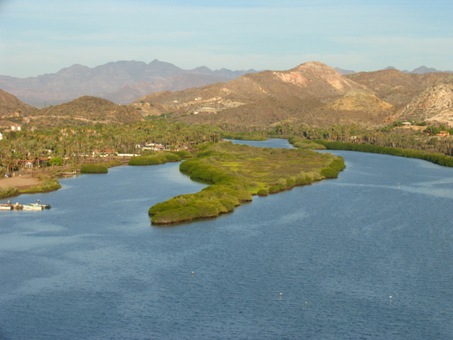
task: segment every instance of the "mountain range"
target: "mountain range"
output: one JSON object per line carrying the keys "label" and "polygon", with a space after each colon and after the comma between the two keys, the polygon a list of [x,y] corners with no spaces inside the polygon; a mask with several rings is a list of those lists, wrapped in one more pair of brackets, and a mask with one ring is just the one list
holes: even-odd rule
{"label": "mountain range", "polygon": [[232,71],[227,69],[213,70],[203,66],[190,70],[184,70],[170,63],[157,60],[148,63],[137,61],[121,61],[109,63],[92,68],[76,64],[60,70],[56,73],[41,75],[36,77],[18,78],[7,76],[0,76],[0,88],[14,95],[27,104],[37,107],[42,107],[64,103],[81,96],[94,96],[110,100],[118,104],[128,104],[142,96],[152,92],[164,91],[168,90],[173,91],[231,80],[243,74],[255,72],[254,70],[240,71]]}
{"label": "mountain range", "polygon": [[[170,63],[157,60],[153,60],[149,63],[138,61],[122,61],[112,62],[92,68],[77,64],[62,69],[56,73],[40,75],[35,77],[19,78],[0,75],[0,88],[14,95],[27,104],[40,108],[67,102],[81,96],[94,96],[106,99],[118,104],[129,104],[141,97],[150,93],[165,91],[177,91],[232,80],[248,73],[257,73],[255,70],[245,70],[234,71],[226,69],[212,70],[204,66],[189,70],[185,70]],[[424,74],[428,73],[441,72],[433,68],[422,66],[411,71],[402,71],[406,73]],[[341,75],[348,75],[358,73],[354,71],[336,68]],[[390,66],[386,69],[395,69]]]}
{"label": "mountain range", "polygon": [[[171,113],[175,119],[192,122],[227,123],[237,125],[243,124],[261,126],[283,122],[299,122],[318,126],[338,124],[358,124],[376,126],[396,120],[428,120],[449,125],[453,124],[452,90],[453,74],[439,72],[418,74],[389,69],[372,72],[362,72],[345,75],[320,62],[307,62],[287,71],[267,71],[244,75],[227,83],[219,83],[200,88],[195,88],[175,92],[153,93],[132,104],[145,115]],[[420,117],[420,111],[426,115]]]}
{"label": "mountain range", "polygon": [[[453,74],[445,72],[409,73],[390,68],[381,71],[352,73],[344,75],[333,68],[320,62],[307,62],[289,70],[247,73],[228,81],[176,91],[153,92],[143,96],[129,105],[120,105],[108,100],[91,96],[83,96],[66,103],[38,109],[22,102],[8,92],[0,91],[0,119],[4,127],[15,122],[40,126],[97,123],[128,123],[141,120],[145,117],[163,115],[175,120],[191,123],[207,123],[248,127],[267,127],[274,124],[289,123],[301,123],[317,126],[352,124],[374,127],[384,125],[396,120],[406,120],[419,122],[438,123],[453,126]],[[124,78],[124,75],[112,75],[112,79]],[[79,78],[85,77],[82,71],[87,69],[82,67]],[[169,64],[168,73],[172,73],[173,68]],[[68,70],[60,72],[67,74]]]}

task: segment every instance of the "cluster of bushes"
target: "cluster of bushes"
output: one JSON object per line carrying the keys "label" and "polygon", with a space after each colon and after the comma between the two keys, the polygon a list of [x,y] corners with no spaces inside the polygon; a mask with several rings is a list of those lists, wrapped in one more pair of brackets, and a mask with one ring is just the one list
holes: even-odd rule
{"label": "cluster of bushes", "polygon": [[226,182],[232,179],[232,175],[227,172],[225,168],[220,168],[210,162],[209,158],[203,157],[205,158],[199,158],[188,160],[180,164],[180,171],[185,174],[189,175],[192,180],[205,182],[206,183],[219,183]]}
{"label": "cluster of bushes", "polygon": [[345,169],[345,164],[343,159],[341,158],[337,158],[333,160],[329,166],[321,170],[321,175],[325,178],[337,178],[340,172]]}
{"label": "cluster of bushes", "polygon": [[106,165],[104,164],[83,164],[81,168],[81,173],[86,174],[99,174],[108,173],[108,169]]}
{"label": "cluster of bushes", "polygon": [[323,145],[327,148],[333,150],[340,150],[357,151],[362,152],[384,154],[403,157],[414,158],[425,160],[442,166],[453,167],[453,157],[449,156],[439,153],[432,153],[420,150],[387,147],[369,144],[359,144],[343,142],[337,142],[331,141],[319,140],[316,142]]}
{"label": "cluster of bushes", "polygon": [[155,154],[157,155],[153,155],[139,156],[133,157],[129,160],[128,165],[135,166],[144,166],[153,165],[164,164],[166,161],[165,157],[159,156],[161,155]]}
{"label": "cluster of bushes", "polygon": [[295,136],[288,138],[288,142],[294,146],[295,147],[301,149],[322,150],[326,149],[326,147],[322,144],[299,137]]}
{"label": "cluster of bushes", "polygon": [[61,188],[61,186],[59,182],[56,178],[46,177],[45,178],[41,178],[41,182],[39,185],[26,189],[19,190],[21,194],[28,194],[37,193],[48,192],[57,190]]}
{"label": "cluster of bushes", "polygon": [[13,187],[8,187],[4,188],[0,188],[0,199],[16,196],[20,194],[20,192],[17,188]]}
{"label": "cluster of bushes", "polygon": [[443,131],[447,131],[451,134],[453,134],[453,129],[450,128],[443,125],[434,126],[430,125],[431,126],[427,126],[427,127],[424,131],[424,133],[431,135],[435,135],[438,134]]}
{"label": "cluster of bushes", "polygon": [[147,155],[137,156],[131,158],[128,164],[134,166],[143,166],[163,164],[169,162],[177,162],[187,158],[189,158],[193,155],[190,152],[182,150],[184,151],[170,152],[158,152]]}
{"label": "cluster of bushes", "polygon": [[262,188],[256,193],[260,196],[265,196],[292,189],[293,188],[299,186],[309,185],[317,181],[319,181],[325,178],[329,178],[331,177],[326,177],[321,174],[322,170],[320,171],[313,171],[309,172],[301,171],[299,175],[286,178],[281,178],[276,181],[265,188]]}

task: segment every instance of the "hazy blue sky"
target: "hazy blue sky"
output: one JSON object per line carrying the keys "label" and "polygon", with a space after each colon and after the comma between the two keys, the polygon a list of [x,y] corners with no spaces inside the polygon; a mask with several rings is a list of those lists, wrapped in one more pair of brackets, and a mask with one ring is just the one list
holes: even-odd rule
{"label": "hazy blue sky", "polygon": [[204,65],[214,69],[224,67],[232,69],[288,69],[307,61],[318,60],[331,66],[364,71],[381,69],[391,65],[401,69],[411,69],[424,65],[444,70],[453,69],[453,0],[345,0],[341,1],[325,0],[251,0],[155,0],[0,0],[0,75],[33,76],[45,73],[52,73],[76,63],[92,67],[112,61],[123,60],[136,60],[149,62],[155,59],[169,62],[186,69]]}

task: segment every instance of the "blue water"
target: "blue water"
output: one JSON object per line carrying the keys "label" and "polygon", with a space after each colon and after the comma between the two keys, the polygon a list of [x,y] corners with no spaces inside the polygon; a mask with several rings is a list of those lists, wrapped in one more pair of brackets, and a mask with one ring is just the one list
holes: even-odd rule
{"label": "blue water", "polygon": [[[147,211],[151,205],[181,193],[196,192],[204,186],[179,173],[177,163],[148,167],[121,167],[110,169],[109,175],[86,175],[61,181],[63,189],[52,193],[17,197],[22,203],[39,198],[53,208],[40,212],[0,212],[0,339],[399,339],[453,339],[453,212],[453,170],[417,160],[344,151],[335,153],[345,157],[347,168],[338,178],[266,197],[256,197],[253,201],[220,218],[171,227],[151,227]],[[287,143],[277,140],[275,146],[288,147]]]}

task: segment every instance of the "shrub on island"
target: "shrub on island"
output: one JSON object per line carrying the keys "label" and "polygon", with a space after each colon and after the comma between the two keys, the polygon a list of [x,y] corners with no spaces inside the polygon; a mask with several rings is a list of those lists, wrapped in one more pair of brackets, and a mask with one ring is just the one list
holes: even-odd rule
{"label": "shrub on island", "polygon": [[337,178],[339,173],[343,170],[344,170],[345,166],[344,161],[341,159],[334,159],[330,165],[330,166],[321,170],[321,175],[326,178]]}
{"label": "shrub on island", "polygon": [[131,158],[128,164],[132,166],[141,166],[156,165],[163,164],[169,162],[177,162],[182,160],[182,159],[190,157],[191,153],[187,151],[179,151],[177,152],[158,152],[147,155],[137,156]]}
{"label": "shrub on island", "polygon": [[83,164],[81,168],[81,173],[86,174],[99,174],[108,173],[108,167],[102,164]]}
{"label": "shrub on island", "polygon": [[135,166],[144,166],[153,165],[164,164],[165,162],[165,158],[159,155],[148,155],[144,156],[139,156],[133,157],[129,160],[128,165]]}

